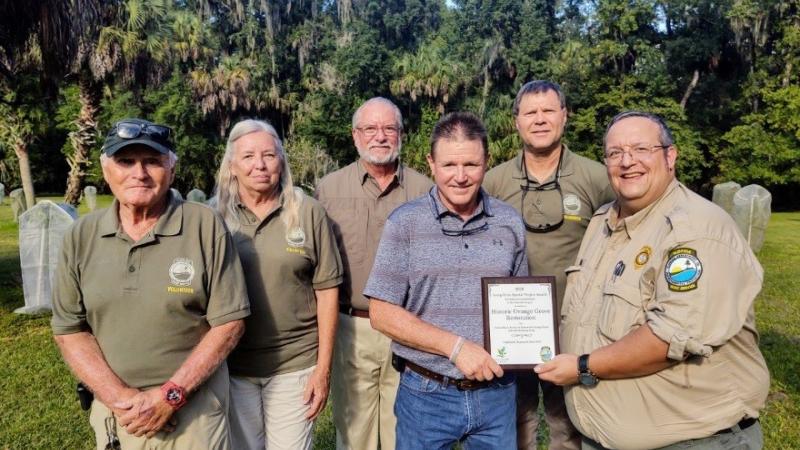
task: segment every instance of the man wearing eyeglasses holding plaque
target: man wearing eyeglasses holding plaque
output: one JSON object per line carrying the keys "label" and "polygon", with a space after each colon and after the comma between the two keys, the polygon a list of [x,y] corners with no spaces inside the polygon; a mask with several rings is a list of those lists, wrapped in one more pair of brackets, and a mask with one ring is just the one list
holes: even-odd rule
{"label": "man wearing eyeglasses holding plaque", "polygon": [[759,348],[752,302],[762,287],[763,269],[731,217],[722,209],[689,190],[675,178],[678,151],[667,126],[658,115],[633,111],[619,114],[609,123],[604,140],[608,176],[618,199],[595,212],[569,276],[560,331],[562,353],[549,362],[535,367],[541,378],[566,387],[566,404],[574,424],[584,436],[583,449],[761,449],[763,444],[758,417],[769,391],[769,373]]}
{"label": "man wearing eyeglasses holding plaque", "polygon": [[78,219],[65,237],[54,283],[52,328],[65,362],[94,395],[89,418],[99,449],[178,449],[200,448],[231,449],[227,417],[229,378],[225,359],[245,330],[243,320],[250,312],[245,283],[236,248],[221,218],[209,207],[175,198],[170,192],[176,160],[169,128],[139,119],[128,119],[115,123],[103,145],[100,161],[104,178],[115,197],[112,206]]}
{"label": "man wearing eyeglasses holding plaque", "polygon": [[[570,151],[562,141],[567,115],[564,93],[556,83],[538,80],[525,83],[518,92],[513,107],[516,127],[523,142],[523,150],[513,159],[499,165],[487,173],[484,187],[489,194],[509,203],[519,211],[525,221],[529,264],[531,275],[552,275],[556,277],[557,304],[560,310],[566,283],[565,269],[573,262],[582,238],[594,211],[615,198],[601,164]],[[517,413],[518,449],[535,449],[537,445],[539,385],[542,391],[546,420],[549,426],[550,449],[575,449],[580,447],[580,437],[570,421],[565,408],[562,388],[539,380],[535,374],[526,374],[518,376]]]}
{"label": "man wearing eyeglasses holding plaque", "polygon": [[333,362],[331,389],[333,420],[336,430],[337,449],[370,450],[378,449],[393,450],[395,441],[395,419],[393,408],[398,380],[397,372],[391,367],[390,340],[370,327],[368,317],[368,302],[362,293],[374,260],[383,227],[388,215],[401,204],[425,194],[431,186],[430,179],[401,163],[402,116],[397,106],[388,99],[376,97],[363,103],[353,115],[351,132],[359,157],[357,161],[324,177],[317,186],[316,196],[325,208],[333,226],[345,268],[345,277],[340,294],[340,310]]}
{"label": "man wearing eyeglasses holding plaque", "polygon": [[486,131],[479,118],[469,113],[451,113],[440,119],[433,130],[428,161],[436,183],[428,194],[396,209],[387,220],[375,261],[364,294],[370,298],[370,318],[374,327],[391,338],[396,368],[402,372],[395,407],[397,418],[397,450],[407,450],[448,448],[461,441],[465,448],[509,449],[515,445],[515,384],[484,348],[481,277],[527,276],[524,227],[518,213],[510,206],[486,194],[480,187],[486,170],[488,151]]}

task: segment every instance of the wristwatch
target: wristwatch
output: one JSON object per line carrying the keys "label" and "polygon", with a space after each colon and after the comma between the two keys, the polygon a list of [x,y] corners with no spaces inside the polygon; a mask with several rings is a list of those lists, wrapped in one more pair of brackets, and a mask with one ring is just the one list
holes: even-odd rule
{"label": "wristwatch", "polygon": [[164,400],[176,411],[182,407],[187,402],[186,398],[185,389],[171,381],[167,381],[164,385],[161,386],[161,390]]}
{"label": "wristwatch", "polygon": [[585,386],[591,387],[596,385],[599,380],[595,374],[589,369],[588,364],[589,354],[584,354],[578,357],[578,379],[579,383]]}

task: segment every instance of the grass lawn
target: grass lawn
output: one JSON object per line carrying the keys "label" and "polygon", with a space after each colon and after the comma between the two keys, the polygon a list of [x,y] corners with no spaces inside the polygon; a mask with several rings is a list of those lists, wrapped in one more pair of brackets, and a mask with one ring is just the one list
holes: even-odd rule
{"label": "grass lawn", "polygon": [[[7,202],[0,209],[0,449],[89,449],[94,447],[86,413],[80,410],[74,391],[75,381],[62,361],[53,342],[49,326],[49,316],[32,317],[13,314],[13,310],[24,305],[17,247],[18,231]],[[769,226],[766,242],[759,256],[766,273],[765,286],[756,303],[757,322],[762,337],[761,346],[772,374],[772,383],[767,407],[762,416],[766,449],[800,449],[800,298],[800,213],[775,213]],[[316,425],[315,449],[334,449],[334,433],[328,407]],[[101,196],[98,200],[98,208],[110,204],[110,198]]]}

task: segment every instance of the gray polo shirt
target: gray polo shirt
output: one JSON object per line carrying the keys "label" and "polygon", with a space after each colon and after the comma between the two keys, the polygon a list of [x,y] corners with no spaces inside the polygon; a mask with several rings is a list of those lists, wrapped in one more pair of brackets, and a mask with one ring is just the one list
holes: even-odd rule
{"label": "gray polo shirt", "polygon": [[[479,345],[483,345],[481,277],[520,276],[529,275],[525,247],[525,228],[520,216],[513,207],[489,196],[482,189],[476,213],[466,221],[448,210],[440,201],[436,186],[428,194],[396,208],[386,221],[373,267],[364,292],[364,296],[398,305],[430,324],[461,336]],[[421,351],[393,342],[391,350],[398,355],[437,373],[456,379],[463,379],[464,375],[445,357]]]}

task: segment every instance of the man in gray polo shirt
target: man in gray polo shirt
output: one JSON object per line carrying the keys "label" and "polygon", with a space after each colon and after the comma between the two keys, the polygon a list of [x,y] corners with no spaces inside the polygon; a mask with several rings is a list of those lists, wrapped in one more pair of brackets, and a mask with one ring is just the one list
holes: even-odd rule
{"label": "man in gray polo shirt", "polygon": [[481,187],[487,165],[488,147],[485,128],[477,117],[469,113],[452,113],[443,117],[434,128],[428,161],[436,183],[429,194],[399,207],[388,217],[364,295],[370,298],[370,317],[373,327],[391,338],[397,368],[403,371],[395,402],[397,449],[444,448],[460,440],[466,447],[495,448],[513,448],[516,444],[515,417],[515,383],[483,348],[481,276],[523,276],[528,274],[524,225],[518,213],[510,206],[486,194]]}

